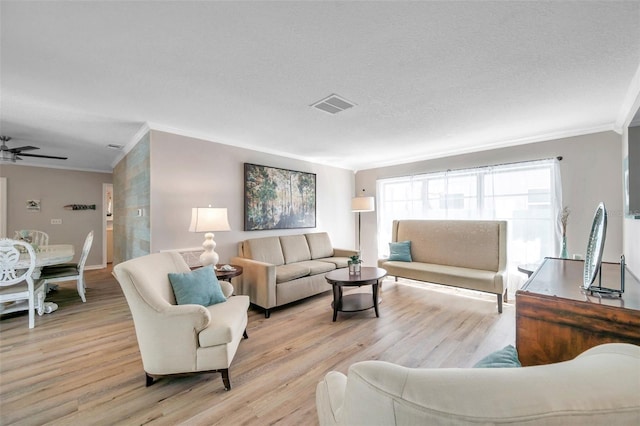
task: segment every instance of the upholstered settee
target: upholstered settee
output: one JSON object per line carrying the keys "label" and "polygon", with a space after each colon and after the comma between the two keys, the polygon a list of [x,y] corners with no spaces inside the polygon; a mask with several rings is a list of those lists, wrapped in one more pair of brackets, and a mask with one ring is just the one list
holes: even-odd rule
{"label": "upholstered settee", "polygon": [[584,425],[640,425],[640,347],[631,344],[613,343],[591,348],[572,360],[554,364],[516,368],[474,368],[412,369],[381,361],[365,361],[351,365],[347,376],[337,372],[330,372],[316,387],[316,402],[320,425],[501,425],[555,425],[559,426]]}
{"label": "upholstered settee", "polygon": [[393,257],[378,259],[378,266],[387,270],[389,276],[402,277],[411,279],[497,294],[498,313],[502,313],[503,293],[506,298],[507,280],[507,221],[445,220],[394,220],[392,227],[392,243],[409,242],[410,256],[395,261]]}
{"label": "upholstered settee", "polygon": [[337,268],[344,268],[348,266],[349,257],[358,253],[352,250],[333,248],[329,235],[325,232],[266,237],[246,240],[239,243],[238,256],[231,259],[231,263],[243,266],[243,274],[234,282],[238,294],[249,295],[251,303],[265,309],[265,317],[269,318],[271,309],[332,289],[324,277],[326,273]]}

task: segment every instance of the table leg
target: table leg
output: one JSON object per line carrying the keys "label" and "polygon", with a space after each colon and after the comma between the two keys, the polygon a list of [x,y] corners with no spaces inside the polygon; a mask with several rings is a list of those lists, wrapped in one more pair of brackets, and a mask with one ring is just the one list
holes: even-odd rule
{"label": "table leg", "polygon": [[376,317],[379,317],[378,306],[378,296],[379,284],[379,280],[378,282],[372,285],[373,289],[373,300]]}
{"label": "table leg", "polygon": [[333,322],[335,322],[337,318],[337,315],[338,309],[342,296],[341,286],[334,284],[333,285]]}

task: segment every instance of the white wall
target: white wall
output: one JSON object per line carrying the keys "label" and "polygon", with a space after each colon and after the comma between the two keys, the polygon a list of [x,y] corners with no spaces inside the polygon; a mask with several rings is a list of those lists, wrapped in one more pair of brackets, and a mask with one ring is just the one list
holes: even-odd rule
{"label": "white wall", "polygon": [[[595,210],[600,201],[604,201],[608,212],[608,225],[603,260],[608,261],[619,261],[622,250],[622,137],[614,132],[599,133],[480,152],[395,166],[359,171],[356,175],[356,191],[364,189],[368,195],[375,195],[376,179],[446,170],[557,157],[564,157],[560,163],[563,188],[563,203],[571,209],[567,231],[568,249],[569,254],[584,254]],[[374,259],[378,256],[376,247],[377,219],[376,214],[363,214],[362,219],[363,236],[362,237],[364,259]]]}
{"label": "white wall", "polygon": [[[112,174],[6,164],[1,164],[0,169],[0,176],[7,178],[7,236],[13,238],[15,231],[22,229],[35,229],[45,231],[49,236],[49,244],[73,244],[75,249],[75,261],[78,261],[86,236],[90,230],[94,230],[94,239],[87,261],[87,268],[103,266],[103,216],[102,183],[112,183]],[[96,204],[96,210],[67,210],[63,207],[69,204]],[[26,201],[30,199],[41,200],[41,209],[38,213],[26,211]],[[52,225],[50,219],[62,219],[62,225]]]}
{"label": "white wall", "polygon": [[[192,207],[227,207],[231,231],[215,233],[216,251],[220,256],[220,262],[227,263],[237,252],[237,243],[248,238],[324,231],[328,232],[335,247],[355,249],[353,213],[349,209],[354,186],[354,176],[352,171],[312,163],[158,131],[151,131],[151,252],[170,249],[200,247],[204,239],[204,234],[188,232]],[[316,174],[317,193],[316,228],[244,232],[244,162],[312,173]]]}
{"label": "white wall", "polygon": [[[640,219],[625,218],[623,223],[624,239],[624,251],[628,267],[636,277],[640,277]],[[628,156],[628,147],[629,141],[628,136],[628,129],[625,127],[623,137],[623,146],[622,157],[623,159]]]}

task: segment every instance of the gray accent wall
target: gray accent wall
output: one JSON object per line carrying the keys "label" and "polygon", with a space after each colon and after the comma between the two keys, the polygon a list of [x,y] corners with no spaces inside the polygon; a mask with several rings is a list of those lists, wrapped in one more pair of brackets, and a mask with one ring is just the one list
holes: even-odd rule
{"label": "gray accent wall", "polygon": [[150,210],[151,177],[150,166],[150,133],[146,133],[141,139],[114,168],[113,179],[113,190],[114,194],[113,205],[113,226],[114,254],[113,261],[114,265],[123,261],[151,253]]}

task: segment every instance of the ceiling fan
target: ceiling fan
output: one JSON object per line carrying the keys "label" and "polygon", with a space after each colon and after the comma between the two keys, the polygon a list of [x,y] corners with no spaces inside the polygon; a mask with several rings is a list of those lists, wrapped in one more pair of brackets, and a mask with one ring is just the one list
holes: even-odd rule
{"label": "ceiling fan", "polygon": [[54,156],[33,154],[28,153],[24,153],[24,151],[29,151],[33,150],[40,149],[39,147],[31,146],[25,146],[14,148],[10,148],[5,144],[13,138],[5,136],[0,136],[0,161],[16,162],[16,160],[23,160],[18,156],[44,158],[66,160],[67,157]]}

